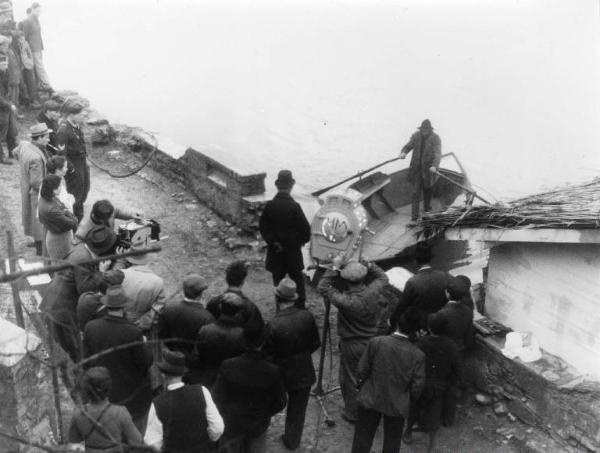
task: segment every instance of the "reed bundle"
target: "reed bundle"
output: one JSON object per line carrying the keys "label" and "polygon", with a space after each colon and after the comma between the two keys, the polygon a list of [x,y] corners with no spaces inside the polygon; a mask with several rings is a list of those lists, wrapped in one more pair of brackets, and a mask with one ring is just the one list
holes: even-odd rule
{"label": "reed bundle", "polygon": [[579,229],[600,228],[600,177],[590,182],[584,184],[563,187],[550,191],[515,200],[506,204],[497,204],[489,206],[475,206],[459,208],[452,207],[442,212],[433,213],[422,220],[421,226],[435,230],[456,226],[465,227],[492,228],[550,228]]}

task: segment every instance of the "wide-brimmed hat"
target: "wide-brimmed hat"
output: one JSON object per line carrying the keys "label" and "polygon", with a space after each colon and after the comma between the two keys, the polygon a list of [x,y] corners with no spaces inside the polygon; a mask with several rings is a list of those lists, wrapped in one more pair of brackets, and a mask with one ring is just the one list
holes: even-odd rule
{"label": "wide-brimmed hat", "polygon": [[[137,265],[144,265],[150,263],[154,258],[154,253],[147,253],[140,255],[127,257],[126,260],[132,264]],[[129,251],[137,251],[147,249],[146,245],[144,241],[139,241],[132,243]]]}
{"label": "wide-brimmed hat", "polygon": [[127,302],[127,298],[125,294],[121,285],[115,285],[107,287],[106,294],[101,297],[102,304],[109,308],[123,308]]}
{"label": "wide-brimmed hat", "polygon": [[424,119],[418,129],[421,130],[432,130],[433,128],[430,120],[428,119]]}
{"label": "wide-brimmed hat", "polygon": [[286,301],[294,301],[298,299],[297,286],[295,282],[286,276],[281,280],[277,286],[274,291],[275,295],[280,299]]}
{"label": "wide-brimmed hat", "polygon": [[275,183],[276,187],[280,189],[288,189],[292,187],[295,183],[295,181],[290,170],[282,170],[278,173],[278,177]]}
{"label": "wide-brimmed hat", "polygon": [[101,255],[110,251],[114,246],[117,240],[116,235],[112,229],[106,226],[98,226],[93,228],[86,234],[85,241],[86,244],[93,253],[97,255]]}
{"label": "wide-brimmed hat", "polygon": [[340,274],[341,277],[351,282],[359,282],[364,279],[368,272],[368,270],[366,266],[356,261],[352,261],[348,263],[341,269]]}
{"label": "wide-brimmed hat", "polygon": [[48,126],[44,123],[37,123],[30,127],[30,134],[32,138],[34,138],[48,134],[52,132],[53,132],[53,130],[48,128]]}
{"label": "wide-brimmed hat", "polygon": [[180,376],[185,374],[187,370],[185,363],[185,357],[183,353],[175,351],[172,351],[164,347],[162,355],[162,359],[157,363],[157,367],[164,373],[170,375]]}

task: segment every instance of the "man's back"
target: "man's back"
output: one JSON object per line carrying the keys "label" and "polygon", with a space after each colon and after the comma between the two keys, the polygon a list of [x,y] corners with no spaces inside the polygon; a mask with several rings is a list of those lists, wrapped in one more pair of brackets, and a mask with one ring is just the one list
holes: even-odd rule
{"label": "man's back", "polygon": [[161,340],[175,339],[176,338],[184,341],[172,341],[166,344],[171,349],[183,352],[186,356],[186,360],[189,362],[199,330],[206,325],[214,323],[215,319],[203,306],[200,301],[191,301],[184,299],[177,299],[167,303],[159,315],[159,322],[158,335]]}
{"label": "man's back", "polygon": [[241,356],[226,360],[222,364],[213,391],[215,402],[222,412],[226,428],[229,432],[239,432],[251,435],[259,435],[268,428],[270,417],[284,408],[286,403],[286,398],[283,380],[277,366],[264,359],[262,352],[250,351]]}
{"label": "man's back", "polygon": [[275,242],[279,242],[284,248],[297,248],[304,244],[310,240],[310,226],[300,206],[289,194],[280,192],[267,203],[260,219],[260,230],[263,237],[268,244]]}
{"label": "man's back", "polygon": [[311,355],[320,345],[320,338],[314,317],[308,310],[290,307],[280,311],[269,323],[270,329],[270,340],[268,346],[269,352],[273,355],[275,363],[279,366],[285,382],[287,390],[307,387],[315,383],[315,372]]}
{"label": "man's back", "polygon": [[[157,304],[162,305],[165,299],[163,279],[152,272],[151,268],[145,266],[133,266],[122,271],[125,277],[122,283],[123,291],[128,300],[125,309],[128,318],[134,322],[140,319],[143,315],[147,313]],[[149,325],[145,325],[144,328],[149,328]]]}
{"label": "man's back", "polygon": [[237,321],[228,316],[223,315],[214,323],[203,326],[198,332],[196,348],[196,355],[205,368],[218,368],[223,360],[237,356],[244,352],[243,329],[237,325]]}
{"label": "man's back", "polygon": [[447,300],[445,292],[448,284],[449,274],[443,271],[435,270],[428,267],[421,270],[407,281],[403,294],[403,305],[408,306],[413,306],[425,313],[433,313],[439,310],[446,304]]}
{"label": "man's back", "polygon": [[360,389],[357,401],[365,407],[371,409],[376,410],[390,416],[408,416],[411,397],[418,397],[425,381],[425,354],[410,343],[408,339],[396,334],[372,338],[369,342],[359,364],[358,381],[363,383]]}
{"label": "man's back", "polygon": [[473,310],[461,302],[453,301],[449,302],[441,309],[437,313],[445,319],[446,321],[445,335],[454,341],[454,342],[461,351],[465,348],[467,342],[469,342],[469,336],[471,332],[473,317]]}
{"label": "man's back", "polygon": [[447,388],[456,381],[459,373],[459,369],[458,349],[451,339],[442,336],[428,335],[421,338],[417,341],[417,346],[425,353],[426,373],[426,387],[434,389],[443,390]]}
{"label": "man's back", "polygon": [[249,299],[241,290],[229,288],[221,294],[210,299],[205,308],[213,315],[215,319],[218,319],[221,314],[221,302],[226,294],[231,293],[239,295],[242,300],[243,305],[239,312],[235,316],[239,321],[239,325],[242,326],[248,323],[262,323],[263,319],[262,315],[256,304]]}

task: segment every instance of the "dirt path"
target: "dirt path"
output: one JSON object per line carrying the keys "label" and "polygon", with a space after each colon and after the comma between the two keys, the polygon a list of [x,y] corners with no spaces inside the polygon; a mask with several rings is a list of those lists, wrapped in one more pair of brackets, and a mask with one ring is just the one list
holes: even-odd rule
{"label": "dirt path", "polygon": [[[273,316],[274,305],[270,275],[263,268],[263,253],[245,249],[232,251],[223,246],[221,238],[231,228],[209,210],[196,202],[193,196],[149,168],[144,169],[140,174],[124,179],[115,179],[92,166],[91,173],[92,186],[86,210],[98,199],[107,198],[117,206],[143,209],[146,218],[156,219],[161,225],[163,234],[169,237],[162,243],[163,249],[152,268],[164,278],[168,295],[177,292],[183,275],[193,271],[201,274],[211,283],[206,295],[210,297],[224,289],[224,269],[233,259],[246,259],[252,264],[245,288],[247,295],[258,304],[267,320]],[[499,418],[488,409],[475,406],[466,406],[459,409],[456,426],[451,429],[441,429],[439,452],[514,452],[522,450],[496,433],[496,429],[508,422]],[[326,404],[337,425],[328,427],[323,423],[319,403],[312,397],[309,405],[301,452],[349,452],[354,428],[340,418],[341,398],[338,390],[326,398]],[[14,233],[17,253],[26,257],[33,255],[33,249],[24,246],[28,240],[23,236],[20,219],[20,197],[17,165],[8,166],[0,165],[0,182],[3,188],[0,209],[0,230],[11,229]],[[118,172],[124,172],[138,159],[126,153],[105,153],[106,149],[92,150],[92,156]],[[279,413],[274,419],[269,434],[269,452],[286,452],[278,438],[283,433],[284,415]],[[337,386],[337,345],[326,362],[324,386]],[[309,306],[321,324],[323,319],[322,300],[309,288],[308,297]],[[423,452],[426,446],[424,437],[416,435],[414,445],[401,447],[403,452]],[[28,118],[21,123],[21,136],[25,138],[32,119]],[[372,450],[377,451],[381,449],[381,433],[378,433]],[[3,234],[0,238],[0,256],[6,256]],[[318,364],[318,352],[313,359]],[[334,332],[334,345],[338,344]]]}

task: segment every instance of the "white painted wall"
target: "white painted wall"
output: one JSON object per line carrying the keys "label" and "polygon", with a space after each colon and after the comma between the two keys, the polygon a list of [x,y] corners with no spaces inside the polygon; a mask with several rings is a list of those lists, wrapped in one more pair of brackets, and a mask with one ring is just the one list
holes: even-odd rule
{"label": "white painted wall", "polygon": [[486,315],[517,331],[532,332],[544,350],[561,357],[581,372],[600,376],[600,245],[512,243],[493,247],[490,253],[486,303]]}

